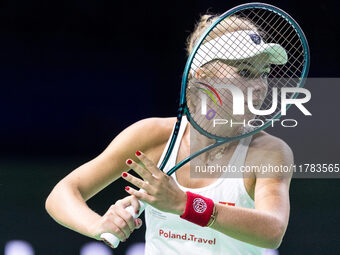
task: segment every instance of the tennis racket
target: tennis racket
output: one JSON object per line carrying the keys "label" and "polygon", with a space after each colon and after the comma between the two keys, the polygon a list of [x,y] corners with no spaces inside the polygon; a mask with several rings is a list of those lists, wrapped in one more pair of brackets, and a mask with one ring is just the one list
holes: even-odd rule
{"label": "tennis racket", "polygon": [[[197,41],[187,61],[182,78],[179,106],[177,120],[166,154],[159,168],[163,170],[167,163],[176,141],[183,116],[186,116],[192,127],[215,142],[193,153],[166,173],[170,175],[185,164],[205,152],[223,144],[253,135],[271,125],[273,120],[279,119],[281,115],[285,113],[289,106],[281,103],[282,95],[288,99],[296,99],[303,86],[308,73],[310,59],[308,43],[303,32],[300,27],[292,17],[282,10],[271,5],[260,3],[248,3],[236,7],[219,16],[212,17],[210,26],[203,33]],[[118,247],[119,241],[112,233],[104,233],[100,236],[104,242],[113,248]],[[145,203],[140,201],[141,211],[137,216],[132,207],[125,208],[134,218],[138,217],[145,207]]]}

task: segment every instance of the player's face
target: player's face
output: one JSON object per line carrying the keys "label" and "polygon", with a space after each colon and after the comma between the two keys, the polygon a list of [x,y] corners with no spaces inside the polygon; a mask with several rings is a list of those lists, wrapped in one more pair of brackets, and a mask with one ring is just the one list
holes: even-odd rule
{"label": "player's face", "polygon": [[[249,110],[248,105],[248,93],[250,93],[250,88],[252,92],[252,104],[256,110],[260,108],[267,93],[268,87],[268,81],[267,81],[269,70],[270,72],[269,66],[262,61],[262,63],[257,60],[259,59],[250,59],[246,61],[236,61],[227,63],[225,62],[220,62],[219,65],[221,65],[218,70],[224,70],[220,72],[216,72],[215,78],[223,83],[227,84],[228,83],[240,89],[243,93],[244,97],[245,115],[243,116],[233,116],[234,118],[239,120],[243,119],[248,120],[255,117]],[[232,105],[233,100],[232,95],[228,89],[224,94],[226,99],[227,104],[227,108],[232,109]]]}
{"label": "player's face", "polygon": [[[267,77],[270,70],[269,67],[264,64],[259,64],[260,62],[255,60],[251,62],[251,60],[239,62],[224,62],[219,60],[209,64],[201,69],[196,77],[199,85],[203,83],[208,85],[214,88],[221,99],[221,102],[217,101],[217,97],[211,93],[215,98],[215,101],[209,99],[205,93],[200,90],[194,90],[207,97],[206,101],[206,108],[208,113],[206,126],[211,125],[213,117],[209,115],[209,109],[213,109],[214,114],[212,114],[215,119],[221,119],[226,120],[230,123],[246,123],[250,120],[255,118],[254,114],[250,112],[248,105],[248,93],[252,93],[252,104],[255,109],[260,109],[267,93],[268,86]],[[234,132],[242,132],[243,129],[238,125],[233,125],[234,129],[229,126],[222,126],[214,127],[214,131],[222,136],[226,133],[236,135]],[[244,110],[244,114],[234,114],[234,102],[241,93],[243,97],[243,101],[240,102]],[[197,105],[195,114],[199,115],[202,111],[199,103]],[[197,94],[198,102],[200,98]],[[236,91],[238,93],[232,93]]]}
{"label": "player's face", "polygon": [[248,90],[252,89],[252,102],[255,109],[259,109],[260,108],[267,93],[268,85],[267,77],[270,70],[269,66],[263,57],[261,59],[257,58],[239,61],[222,61],[220,60],[210,64],[209,69],[203,69],[199,77],[199,79],[207,80],[207,83],[215,87],[216,90],[220,93],[225,106],[225,111],[228,108],[232,109],[233,98],[229,88],[223,88],[223,85],[233,85],[242,91],[245,103],[245,112],[249,112],[248,107]]}

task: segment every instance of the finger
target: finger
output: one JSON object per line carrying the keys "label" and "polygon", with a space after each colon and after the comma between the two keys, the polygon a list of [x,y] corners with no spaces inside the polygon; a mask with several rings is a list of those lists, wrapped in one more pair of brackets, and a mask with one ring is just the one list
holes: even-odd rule
{"label": "finger", "polygon": [[130,194],[135,196],[140,200],[147,202],[147,203],[151,204],[155,201],[153,196],[150,195],[145,192],[139,191],[136,190],[132,188],[127,186],[128,187],[125,187],[126,192],[128,192]]}
{"label": "finger", "polygon": [[137,198],[133,195],[128,197],[131,197],[131,205],[134,209],[136,214],[139,214],[140,206],[140,204]]}
{"label": "finger", "polygon": [[135,196],[131,195],[129,196],[128,196],[123,199],[117,201],[116,204],[116,205],[121,206],[121,207],[126,208],[131,205],[133,208],[136,214],[139,214],[140,206],[138,199]]}
{"label": "finger", "polygon": [[131,201],[133,197],[134,196],[129,195],[131,196],[128,196],[122,199],[118,200],[117,200],[115,204],[124,208],[128,207],[128,206],[132,205]]}
{"label": "finger", "polygon": [[142,220],[140,218],[136,218],[138,219],[135,219],[135,229],[139,229],[142,225]]}
{"label": "finger", "polygon": [[122,207],[118,207],[117,210],[118,215],[123,219],[128,227],[129,233],[130,236],[131,232],[135,229],[135,225],[133,216],[129,213],[123,208]]}
{"label": "finger", "polygon": [[115,224],[113,219],[112,218],[108,218],[105,220],[105,224],[107,228],[107,232],[109,232],[116,236],[120,241],[122,241],[126,240],[126,236],[122,230]]}
{"label": "finger", "polygon": [[152,160],[148,158],[145,154],[139,151],[136,151],[136,155],[138,159],[142,162],[146,169],[153,175],[157,177],[158,176],[162,175],[163,173]]}
{"label": "finger", "polygon": [[[115,218],[114,216],[113,222],[120,230],[124,234],[124,238],[120,240],[124,240],[127,239],[130,235],[132,231],[130,229],[127,223],[120,215],[122,213],[117,214],[118,213],[118,209],[116,212],[116,214]],[[126,212],[125,210],[125,214],[129,214]]]}
{"label": "finger", "polygon": [[124,172],[122,175],[123,178],[132,184],[138,187],[139,188],[144,190],[148,192],[152,192],[152,189],[150,185],[144,181],[128,173]]}
{"label": "finger", "polygon": [[117,237],[121,242],[125,242],[125,241],[127,238],[123,231],[118,227],[114,224],[114,228],[113,226],[111,233]]}
{"label": "finger", "polygon": [[149,183],[151,182],[153,177],[152,176],[151,172],[146,169],[134,161],[130,159],[129,158],[126,162],[127,165],[132,169],[140,176],[144,179],[142,180],[148,181]]}

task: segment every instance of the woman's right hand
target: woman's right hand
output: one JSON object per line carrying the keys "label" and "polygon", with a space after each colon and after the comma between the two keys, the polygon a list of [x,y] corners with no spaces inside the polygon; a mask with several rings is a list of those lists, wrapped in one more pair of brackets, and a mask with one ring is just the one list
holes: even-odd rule
{"label": "woman's right hand", "polygon": [[137,215],[140,208],[138,200],[135,196],[128,196],[123,199],[119,200],[113,205],[112,204],[105,214],[96,222],[95,222],[91,228],[91,233],[93,233],[93,237],[98,240],[101,240],[99,236],[103,233],[111,233],[117,237],[121,242],[125,242],[126,240],[135,229],[139,229],[142,225],[142,221],[140,218],[134,219],[132,215],[125,210],[125,208],[131,205],[135,211]]}

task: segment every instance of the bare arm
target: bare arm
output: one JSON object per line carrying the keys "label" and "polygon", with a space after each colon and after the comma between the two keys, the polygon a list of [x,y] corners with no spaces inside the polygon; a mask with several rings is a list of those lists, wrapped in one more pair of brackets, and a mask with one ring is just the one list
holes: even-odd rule
{"label": "bare arm", "polygon": [[[255,189],[255,209],[226,206],[218,204],[216,205],[218,213],[216,221],[212,228],[213,228],[232,237],[245,242],[266,248],[270,248],[274,249],[279,247],[285,232],[288,224],[290,207],[289,200],[289,189],[291,177],[291,173],[282,175],[278,173],[274,176],[263,178],[262,174],[257,175]],[[274,142],[271,138],[270,141],[263,141],[272,143],[271,145],[259,150],[259,155],[255,154],[254,157],[257,157],[259,162],[253,161],[255,165],[264,165],[269,164],[273,166],[289,165],[293,164],[293,155],[289,147],[283,142],[275,138]]]}
{"label": "bare arm", "polygon": [[[126,239],[129,235],[129,229],[134,230],[133,219],[122,210],[122,208],[132,204],[136,210],[139,206],[136,198],[121,200],[118,202],[118,206],[111,206],[107,213],[103,216],[98,215],[87,206],[86,201],[100,191],[120,177],[121,173],[129,169],[125,162],[126,158],[135,158],[134,154],[136,150],[140,150],[151,151],[160,146],[163,146],[163,140],[167,138],[165,134],[171,132],[172,124],[168,128],[169,120],[163,121],[160,119],[153,118],[140,121],[129,127],[116,137],[106,149],[104,152],[94,159],[76,169],[59,182],[54,188],[46,200],[46,209],[51,216],[59,223],[84,235],[94,238],[99,239],[100,233],[107,232],[118,234],[121,240]],[[115,217],[119,214],[124,218]]]}
{"label": "bare arm", "polygon": [[227,206],[216,204],[217,210],[218,212],[216,221],[212,227],[214,229],[236,239],[261,247],[275,249],[279,247],[285,232],[288,223],[289,213],[288,187],[289,185],[287,179],[261,179],[256,186],[261,186],[258,190],[255,200],[261,202],[256,202],[255,209],[242,208],[238,207]]}

